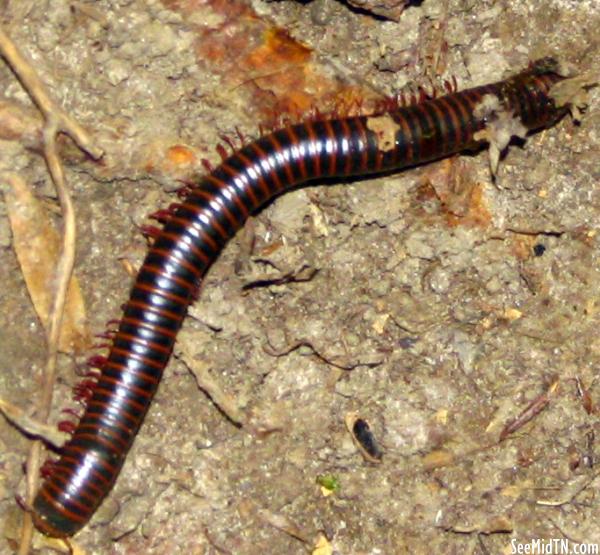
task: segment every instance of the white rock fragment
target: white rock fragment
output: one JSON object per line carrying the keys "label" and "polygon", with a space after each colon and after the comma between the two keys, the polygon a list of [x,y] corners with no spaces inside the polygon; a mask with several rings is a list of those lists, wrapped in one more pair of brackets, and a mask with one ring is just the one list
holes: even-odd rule
{"label": "white rock fragment", "polygon": [[371,117],[367,119],[366,127],[376,135],[378,149],[382,152],[390,152],[395,148],[396,142],[396,135],[400,129],[400,126],[388,113],[381,116]]}
{"label": "white rock fragment", "polygon": [[116,59],[111,59],[106,63],[105,68],[105,74],[108,80],[111,85],[116,86],[120,83],[127,79],[131,73],[131,68],[130,64],[122,60]]}
{"label": "white rock fragment", "polygon": [[501,154],[506,148],[513,137],[525,138],[528,131],[519,118],[505,108],[497,96],[490,94],[486,94],[475,108],[474,115],[478,118],[483,119],[487,122],[485,128],[474,134],[474,139],[478,141],[487,141],[489,145],[488,153],[492,175],[496,175]]}

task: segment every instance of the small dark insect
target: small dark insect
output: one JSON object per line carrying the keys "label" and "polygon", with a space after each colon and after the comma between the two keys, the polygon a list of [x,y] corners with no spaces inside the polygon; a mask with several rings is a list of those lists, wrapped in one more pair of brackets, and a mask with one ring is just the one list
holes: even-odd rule
{"label": "small dark insect", "polygon": [[204,176],[183,201],[165,214],[166,224],[158,233],[137,276],[117,329],[113,332],[108,356],[100,361],[101,370],[93,386],[85,388],[86,409],[34,501],[34,517],[37,527],[48,535],[62,537],[73,535],[86,524],[115,483],[127,454],[140,427],[169,360],[178,331],[203,277],[226,243],[242,226],[250,214],[276,196],[302,183],[321,178],[370,174],[413,166],[465,150],[473,150],[493,141],[494,124],[507,117],[517,121],[522,129],[531,131],[551,126],[567,112],[568,106],[557,106],[550,93],[552,86],[562,79],[553,60],[544,58],[525,71],[505,80],[366,116],[323,118],[285,127],[245,145]]}
{"label": "small dark insect", "polygon": [[544,253],[546,250],[546,246],[540,243],[536,243],[533,248],[533,252],[536,257],[541,257]]}
{"label": "small dark insect", "polygon": [[379,463],[382,460],[383,454],[373,434],[367,421],[359,417],[355,413],[351,413],[346,416],[346,425],[355,443],[365,459],[371,462]]}

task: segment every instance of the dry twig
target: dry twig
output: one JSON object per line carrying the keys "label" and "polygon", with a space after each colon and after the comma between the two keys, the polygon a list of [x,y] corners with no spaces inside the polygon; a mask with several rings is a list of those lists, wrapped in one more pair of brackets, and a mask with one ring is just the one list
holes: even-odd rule
{"label": "dry twig", "polygon": [[[56,373],[56,362],[61,324],[67,291],[74,264],[75,246],[75,220],[72,202],[65,184],[64,172],[56,148],[56,134],[64,133],[71,137],[80,148],[96,160],[104,154],[100,148],[94,145],[91,138],[81,126],[58,106],[50,97],[44,85],[28,61],[0,26],[0,54],[6,61],[43,115],[45,123],[43,133],[44,156],[60,202],[63,216],[63,239],[60,259],[56,269],[56,288],[47,335],[48,348],[43,388],[38,410],[37,417],[43,424],[47,421],[50,411]],[[41,442],[33,442],[27,462],[27,488],[26,503],[31,506],[37,488],[41,454]],[[28,552],[33,530],[31,515],[26,514],[23,525],[19,553],[24,554]]]}
{"label": "dry twig", "polygon": [[506,424],[499,437],[499,441],[503,441],[510,435],[514,433],[539,414],[547,407],[558,388],[559,381],[557,378],[548,388],[545,392],[538,396],[527,405],[527,406],[517,417]]}
{"label": "dry twig", "polygon": [[600,471],[597,471],[591,474],[584,474],[576,476],[568,482],[560,490],[558,497],[551,499],[540,499],[536,501],[537,505],[555,507],[559,507],[571,503],[574,499],[576,497],[593,483],[600,475]]}

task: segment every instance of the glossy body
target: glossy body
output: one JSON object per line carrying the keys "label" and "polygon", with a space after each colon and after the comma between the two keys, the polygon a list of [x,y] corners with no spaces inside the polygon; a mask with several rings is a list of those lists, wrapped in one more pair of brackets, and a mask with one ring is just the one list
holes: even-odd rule
{"label": "glossy body", "polygon": [[55,536],[70,536],[85,525],[115,482],[129,449],[149,407],[173,348],[176,336],[200,281],[225,244],[244,223],[248,216],[273,197],[301,183],[325,177],[360,175],[400,169],[480,146],[476,136],[497,113],[479,109],[485,95],[492,95],[503,112],[512,113],[529,130],[547,127],[559,119],[566,110],[556,108],[547,91],[560,79],[550,60],[543,60],[517,76],[498,83],[453,93],[381,114],[306,122],[276,131],[244,146],[202,179],[172,216],[150,249],[135,281],[108,356],[84,413],[71,438],[64,447],[51,475],[43,484],[34,503],[36,526],[45,533]]}

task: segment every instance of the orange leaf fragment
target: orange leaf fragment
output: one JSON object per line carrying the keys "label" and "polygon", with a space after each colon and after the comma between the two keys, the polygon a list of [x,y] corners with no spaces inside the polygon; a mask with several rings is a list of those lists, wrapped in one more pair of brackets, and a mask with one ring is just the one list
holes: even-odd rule
{"label": "orange leaf fragment", "polygon": [[194,153],[191,149],[184,145],[177,144],[168,148],[167,153],[167,158],[172,164],[179,165],[190,165],[196,162],[196,158]]}
{"label": "orange leaf fragment", "polygon": [[[43,325],[47,329],[49,322],[49,316],[53,301],[55,269],[60,255],[60,238],[47,212],[22,179],[17,176],[10,176],[9,185],[5,193],[6,205],[13,236],[13,246],[25,280],[27,288],[35,309]],[[66,300],[58,349],[63,352],[80,352],[89,347],[89,334],[86,323],[85,306],[77,278],[72,275]]]}

